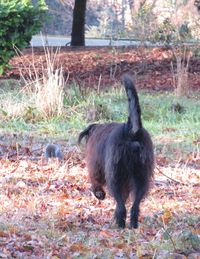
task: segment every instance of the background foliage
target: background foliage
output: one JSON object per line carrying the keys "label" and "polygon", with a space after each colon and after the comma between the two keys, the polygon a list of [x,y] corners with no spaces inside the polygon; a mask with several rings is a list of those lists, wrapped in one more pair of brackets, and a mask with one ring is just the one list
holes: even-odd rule
{"label": "background foliage", "polygon": [[10,1],[1,1],[0,4],[0,47],[1,45],[0,52],[0,74],[3,73],[4,68],[8,66],[7,64],[9,60],[15,53],[15,48],[20,49],[28,46],[31,39],[34,34],[38,33],[44,21],[47,8],[44,0],[39,0],[36,5],[32,5],[32,1],[26,0],[22,1],[16,0],[12,0]]}
{"label": "background foliage", "polygon": [[[198,18],[199,18],[198,9],[193,0],[180,0],[174,1],[168,0],[164,1],[160,0],[102,0],[104,1],[96,0],[87,0],[86,27],[86,32],[88,37],[108,37],[117,38],[122,37],[137,38],[138,32],[143,32],[148,38],[152,38],[154,35],[159,38],[163,39],[166,35],[160,35],[160,31],[169,32],[170,35],[171,26],[180,29],[182,25],[184,25],[181,30],[190,30],[193,32],[192,36],[196,38],[199,34],[197,31],[199,27],[199,23]],[[49,34],[71,35],[72,15],[74,3],[74,0],[45,0],[49,8],[48,15],[52,18],[44,24],[43,32]],[[174,35],[174,28],[172,32]]]}

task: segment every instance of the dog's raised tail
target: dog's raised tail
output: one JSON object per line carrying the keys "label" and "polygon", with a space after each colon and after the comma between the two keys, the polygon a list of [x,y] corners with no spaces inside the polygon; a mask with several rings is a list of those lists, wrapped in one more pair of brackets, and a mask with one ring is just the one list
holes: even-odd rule
{"label": "dog's raised tail", "polygon": [[136,89],[134,85],[133,80],[130,75],[124,75],[122,79],[123,84],[124,84],[128,100],[128,113],[129,111],[128,124],[130,125],[131,131],[134,135],[141,127],[142,129],[141,113],[138,95]]}

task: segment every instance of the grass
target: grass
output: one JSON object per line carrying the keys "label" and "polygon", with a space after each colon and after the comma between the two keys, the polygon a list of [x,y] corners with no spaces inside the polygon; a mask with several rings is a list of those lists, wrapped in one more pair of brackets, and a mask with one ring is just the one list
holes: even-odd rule
{"label": "grass", "polygon": [[[0,119],[1,131],[14,133],[19,132],[26,134],[30,134],[42,136],[46,138],[63,138],[74,144],[76,141],[78,133],[89,123],[99,122],[97,123],[114,121],[123,122],[127,120],[127,102],[124,90],[120,87],[113,89],[109,89],[102,91],[98,94],[94,91],[88,91],[84,95],[76,85],[68,86],[61,105],[59,97],[59,102],[62,112],[56,114],[52,113],[51,116],[43,116],[32,101],[33,93],[26,90],[26,88],[14,87],[12,81],[12,87],[5,86],[1,88],[0,95]],[[200,100],[194,96],[190,98],[182,97],[177,98],[171,92],[155,93],[139,92],[140,101],[142,109],[142,116],[144,127],[147,128],[153,137],[157,153],[161,153],[169,158],[174,159],[174,154],[177,155],[176,159],[181,159],[178,156],[186,155],[194,150],[198,148],[198,140],[200,128]],[[178,103],[183,107],[180,113],[172,111],[172,105]]]}

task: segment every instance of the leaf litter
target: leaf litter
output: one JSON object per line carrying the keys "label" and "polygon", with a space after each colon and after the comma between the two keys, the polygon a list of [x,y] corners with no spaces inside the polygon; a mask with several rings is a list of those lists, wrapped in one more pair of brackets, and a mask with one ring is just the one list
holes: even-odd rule
{"label": "leaf litter", "polygon": [[[169,253],[173,254],[177,253],[184,258],[191,255],[199,256],[200,219],[199,214],[200,208],[199,199],[199,171],[184,164],[171,165],[158,159],[155,171],[155,181],[150,193],[141,206],[140,227],[136,230],[130,230],[127,226],[126,230],[118,230],[114,222],[113,215],[115,205],[108,193],[105,201],[98,201],[91,193],[83,154],[77,147],[71,148],[65,154],[65,160],[61,163],[54,161],[46,162],[41,155],[36,161],[24,159],[23,155],[14,157],[10,160],[2,157],[0,161],[0,212],[0,257],[5,258],[9,257],[24,258],[150,258],[154,256],[162,258],[169,258]],[[127,203],[129,208],[131,204]]]}
{"label": "leaf litter", "polygon": [[[54,50],[57,54],[54,61],[56,66],[61,63],[64,73],[65,78],[70,84],[75,82],[79,85],[94,87],[98,86],[102,88],[114,85],[118,82],[122,74],[128,72],[135,73],[137,80],[137,84],[138,88],[144,88],[158,90],[173,90],[174,88],[173,80],[172,76],[171,65],[174,61],[172,50],[170,48],[162,47],[147,48],[126,46],[128,47],[90,47],[80,48],[62,47],[57,52],[55,47]],[[23,50],[22,55],[17,56],[17,55],[10,60],[11,70],[7,70],[0,78],[9,78],[20,79],[22,75],[25,78],[35,78],[35,76],[40,74],[44,67],[47,67],[47,60],[45,54],[45,49],[41,47],[34,47],[34,49],[30,48]],[[190,61],[189,80],[189,84],[192,89],[199,89],[200,81],[200,61],[198,57],[193,56]]]}
{"label": "leaf litter", "polygon": [[[83,153],[76,147],[66,146],[65,151],[65,158],[63,162],[51,161],[47,163],[41,155],[43,148],[43,143],[35,145],[33,149],[32,144],[18,145],[4,141],[0,146],[0,258],[127,258],[200,258],[200,202],[200,177],[199,172],[200,166],[199,153],[189,153],[185,160],[171,163],[169,159],[159,154],[155,171],[155,180],[149,195],[142,204],[139,229],[131,231],[128,227],[124,230],[119,230],[114,223],[113,216],[115,205],[112,199],[108,194],[104,201],[99,201],[91,194]],[[145,61],[148,69],[141,72],[141,58],[137,49],[129,48],[110,49],[106,48],[89,48],[83,51],[63,48],[58,55],[58,59],[66,72],[66,78],[92,87],[98,83],[101,87],[115,84],[123,73],[129,71],[136,71],[138,86],[158,90],[166,90],[173,89],[171,70],[172,54],[170,50],[157,48],[149,50]],[[34,59],[30,50],[25,50],[21,57],[14,57],[10,62],[13,68],[6,73],[6,77],[20,78],[21,74],[25,77],[30,75],[31,71],[27,71],[26,67],[30,67],[30,62],[34,61],[34,70],[32,76],[44,66],[45,60],[44,50],[37,48]],[[191,63],[191,68],[189,72],[189,81],[192,89],[199,89],[199,59],[192,58]],[[174,131],[171,127],[164,131]],[[130,210],[130,201],[127,206]]]}

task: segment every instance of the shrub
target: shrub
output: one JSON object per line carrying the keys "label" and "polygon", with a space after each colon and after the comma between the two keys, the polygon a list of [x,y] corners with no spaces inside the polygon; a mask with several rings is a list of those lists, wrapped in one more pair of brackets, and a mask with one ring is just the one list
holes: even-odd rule
{"label": "shrub", "polygon": [[137,12],[133,13],[132,20],[133,20],[133,24],[131,28],[130,27],[130,32],[132,31],[133,34],[136,39],[140,40],[142,45],[143,45],[146,40],[152,40],[152,36],[153,36],[157,27],[157,22],[156,17],[153,13],[153,4],[149,4],[145,3],[141,5],[141,6]]}
{"label": "shrub", "polygon": [[163,23],[159,24],[159,25],[156,31],[155,32],[154,37],[154,41],[156,42],[160,42],[168,44],[172,42],[172,41],[176,39],[176,29],[175,27],[169,18],[165,18],[167,19],[164,19]]}
{"label": "shrub", "polygon": [[44,0],[38,0],[36,5],[33,5],[32,0],[11,0],[7,1],[1,1],[0,4],[0,74],[2,74],[5,68],[10,66],[8,64],[10,58],[15,54],[15,46],[18,50],[28,46],[33,35],[37,33],[40,29],[44,21],[46,16],[45,16],[47,8]]}
{"label": "shrub", "polygon": [[159,42],[161,42],[167,44],[171,43],[173,44],[182,43],[186,41],[191,40],[192,38],[191,27],[190,29],[187,22],[183,22],[181,25],[177,25],[173,24],[169,18],[167,18],[162,22],[164,23],[159,24],[158,28],[154,35],[154,41]]}

